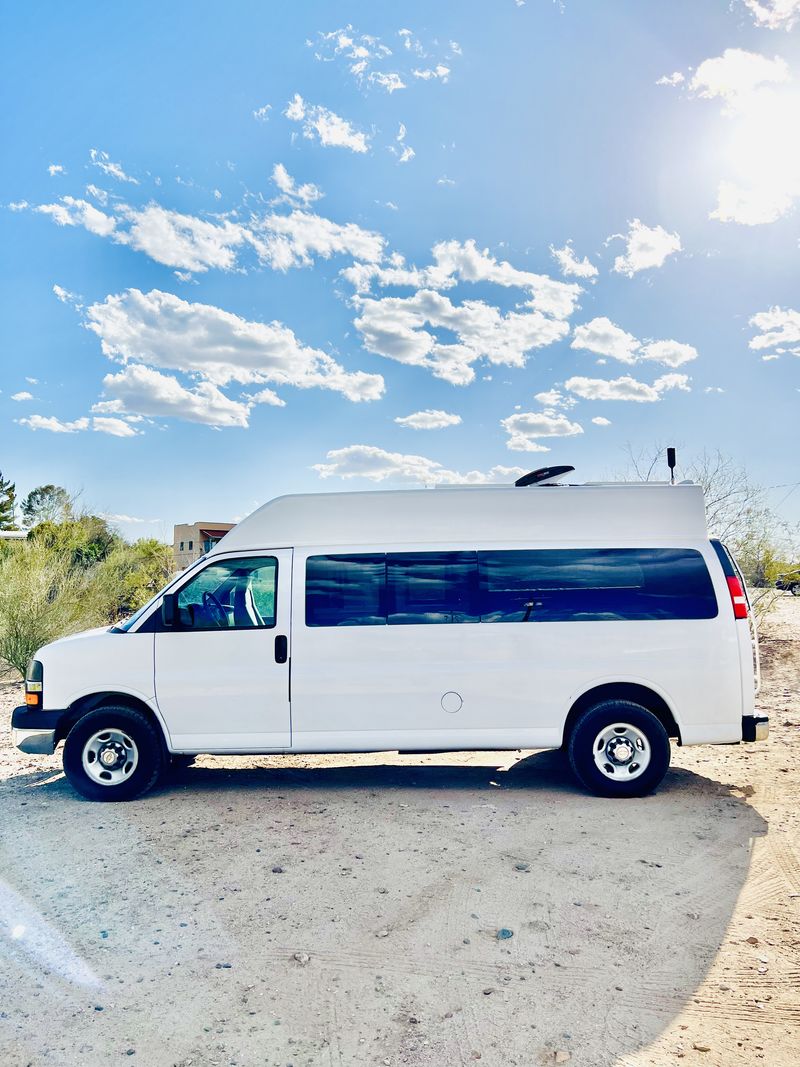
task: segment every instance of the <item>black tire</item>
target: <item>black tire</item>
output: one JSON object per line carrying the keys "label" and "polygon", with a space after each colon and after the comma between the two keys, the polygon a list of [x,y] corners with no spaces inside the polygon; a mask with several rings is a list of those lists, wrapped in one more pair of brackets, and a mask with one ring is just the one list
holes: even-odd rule
{"label": "black tire", "polygon": [[[147,716],[137,710],[123,706],[108,705],[87,713],[72,727],[65,741],[63,760],[65,775],[74,789],[87,799],[100,802],[127,801],[142,795],[154,786],[167,765],[167,756],[161,731]],[[84,767],[83,760],[84,753],[91,740],[108,731],[110,740],[119,733],[129,740],[136,758],[131,772],[117,783],[104,784],[93,779]],[[100,773],[111,773],[101,769]]]}
{"label": "black tire", "polygon": [[[573,726],[567,742],[567,751],[571,767],[576,777],[586,789],[598,796],[623,798],[644,796],[654,791],[664,778],[669,766],[671,750],[668,734],[657,716],[643,706],[629,700],[613,699],[598,704],[583,712]],[[629,725],[642,734],[650,750],[648,763],[642,772],[633,778],[623,777],[628,768],[607,763],[619,777],[610,777],[599,769],[595,761],[595,741],[604,729],[618,723]]]}

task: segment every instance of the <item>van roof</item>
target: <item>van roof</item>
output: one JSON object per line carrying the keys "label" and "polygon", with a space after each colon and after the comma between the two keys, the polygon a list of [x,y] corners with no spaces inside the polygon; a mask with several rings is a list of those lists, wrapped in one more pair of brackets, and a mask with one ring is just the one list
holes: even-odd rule
{"label": "van roof", "polygon": [[448,486],[446,491],[409,489],[285,495],[269,501],[235,526],[208,554],[213,555],[231,551],[304,546],[372,546],[397,543],[531,542],[538,541],[664,545],[693,542],[708,539],[702,487],[688,483],[592,483],[583,485],[515,486]]}

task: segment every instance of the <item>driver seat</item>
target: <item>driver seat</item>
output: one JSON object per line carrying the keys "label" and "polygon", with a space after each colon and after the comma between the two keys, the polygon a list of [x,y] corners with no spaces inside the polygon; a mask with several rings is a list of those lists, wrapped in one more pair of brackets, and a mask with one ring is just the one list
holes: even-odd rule
{"label": "driver seat", "polygon": [[242,583],[236,586],[233,595],[233,624],[237,627],[258,627],[263,626],[263,621],[257,610],[250,585]]}

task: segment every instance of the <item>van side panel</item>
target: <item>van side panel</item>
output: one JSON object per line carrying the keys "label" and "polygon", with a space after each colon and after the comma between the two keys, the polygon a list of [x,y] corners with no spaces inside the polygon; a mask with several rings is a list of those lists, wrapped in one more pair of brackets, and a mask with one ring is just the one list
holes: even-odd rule
{"label": "van side panel", "polygon": [[[709,567],[720,610],[715,618],[653,621],[579,621],[493,624],[481,623],[386,626],[305,626],[305,558],[329,548],[297,551],[293,601],[292,746],[295,751],[544,748],[561,745],[565,720],[573,702],[593,687],[611,682],[632,682],[647,686],[661,695],[675,715],[683,744],[740,741],[742,706],[739,636],[727,611],[729,601],[726,583],[708,542],[681,545],[701,551]],[[380,545],[389,552],[416,551],[417,545]],[[549,546],[484,544],[487,549]],[[443,551],[473,547],[450,544],[440,546]],[[359,551],[337,545],[337,552]]]}

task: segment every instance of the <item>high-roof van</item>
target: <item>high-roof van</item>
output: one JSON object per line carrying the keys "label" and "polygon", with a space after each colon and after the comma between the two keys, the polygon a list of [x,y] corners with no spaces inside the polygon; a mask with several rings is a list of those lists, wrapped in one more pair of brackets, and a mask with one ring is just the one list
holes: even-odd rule
{"label": "high-roof van", "polygon": [[62,740],[65,775],[80,794],[97,801],[132,799],[154,785],[170,763],[198,754],[563,749],[584,788],[609,797],[639,796],[653,791],[668,770],[671,738],[681,745],[728,744],[765,739],[769,720],[756,713],[757,644],[743,579],[725,546],[708,538],[702,489],[696,484],[550,484],[528,486],[458,487],[285,496],[271,501],[238,524],[210,551],[125,622],[58,640],[37,652],[26,673],[26,704],[13,713],[14,743],[27,753],[52,753]]}

